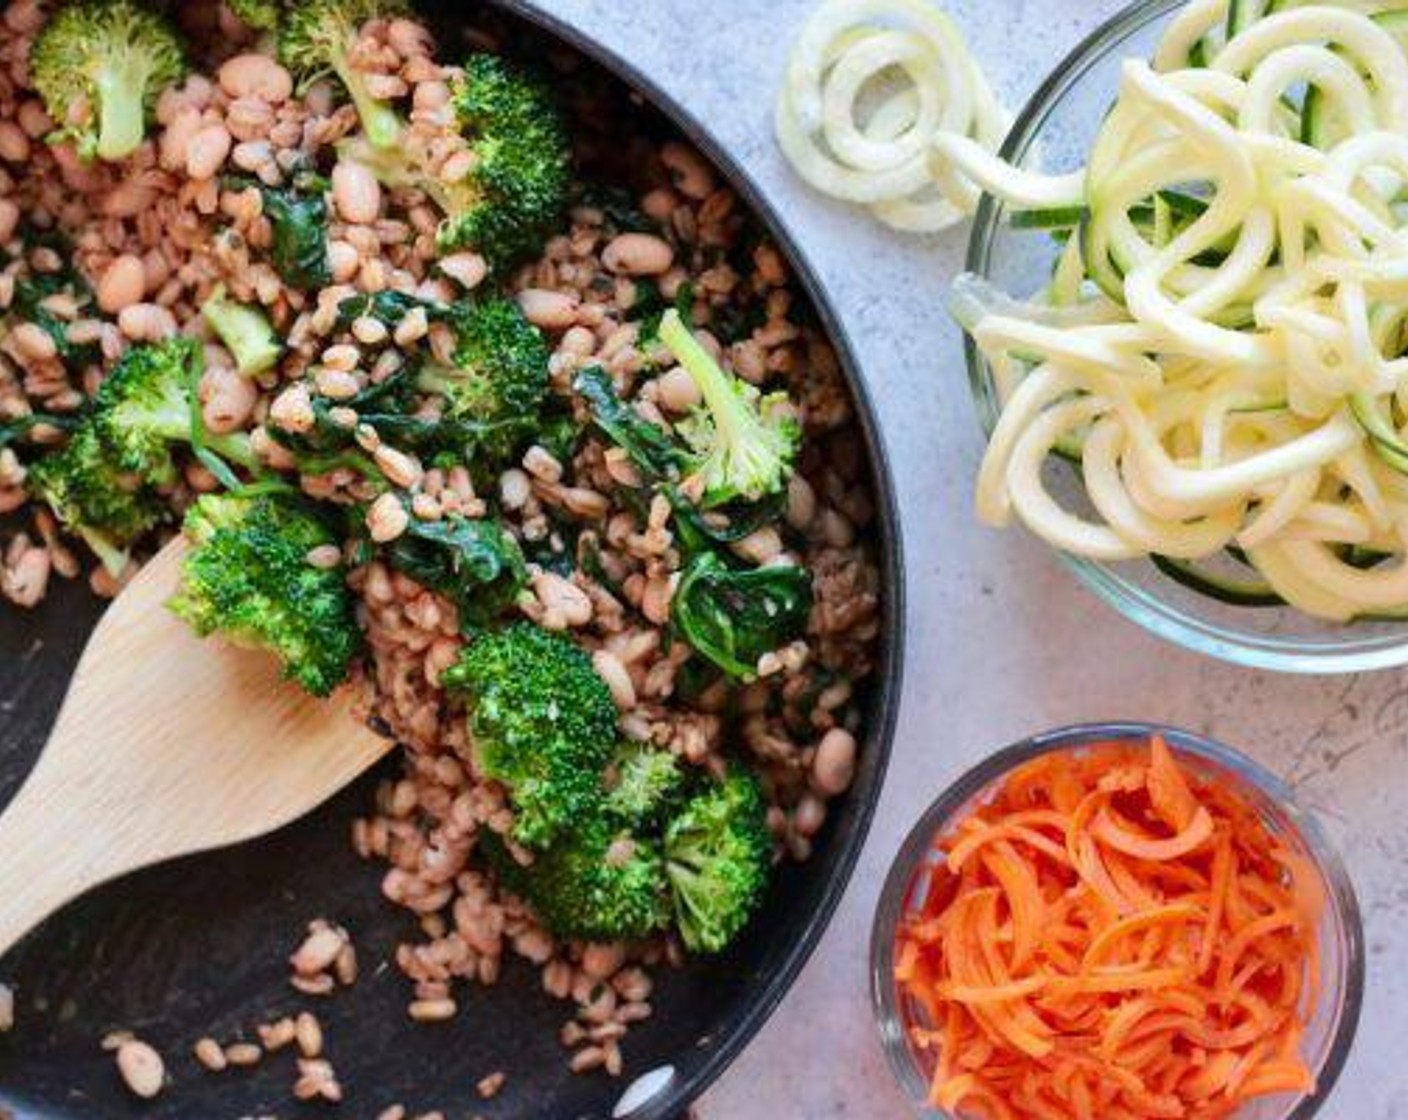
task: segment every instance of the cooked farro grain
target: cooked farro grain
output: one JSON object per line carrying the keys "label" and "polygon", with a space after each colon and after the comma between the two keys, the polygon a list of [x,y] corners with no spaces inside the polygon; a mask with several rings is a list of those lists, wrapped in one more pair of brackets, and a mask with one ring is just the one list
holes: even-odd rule
{"label": "cooked farro grain", "polygon": [[219,1072],[225,1070],[229,1064],[223,1048],[214,1038],[205,1037],[197,1041],[193,1048],[193,1053],[197,1061],[205,1068],[213,1072]]}
{"label": "cooked farro grain", "polygon": [[507,1080],[507,1075],[502,1071],[496,1071],[479,1080],[476,1085],[476,1090],[482,1099],[492,1099],[501,1091]]}
{"label": "cooked farro grain", "polygon": [[237,1067],[251,1067],[260,1063],[263,1057],[263,1051],[259,1045],[245,1042],[238,1042],[227,1045],[224,1049],[224,1057],[229,1065]]}

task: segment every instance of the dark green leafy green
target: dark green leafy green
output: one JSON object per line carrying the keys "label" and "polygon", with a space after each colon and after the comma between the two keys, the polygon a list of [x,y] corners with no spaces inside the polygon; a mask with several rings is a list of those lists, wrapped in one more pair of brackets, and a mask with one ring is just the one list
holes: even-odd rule
{"label": "dark green leafy green", "polygon": [[578,373],[573,388],[588,403],[594,423],[608,439],[625,450],[633,463],[648,481],[664,481],[676,477],[681,459],[681,450],[665,431],[642,416],[620,398],[609,373],[600,366],[590,366]]}
{"label": "dark green leafy green", "polygon": [[276,270],[285,283],[298,290],[313,291],[332,283],[328,262],[328,208],[322,192],[264,186],[261,190],[264,214],[270,220],[273,236],[270,253]]}
{"label": "dark green leafy green", "polygon": [[812,604],[811,576],[806,569],[791,564],[749,569],[732,569],[711,552],[696,555],[684,572],[671,602],[673,628],[699,653],[732,677],[746,680],[755,676],[759,658],[803,636]]}
{"label": "dark green leafy green", "polygon": [[515,602],[527,579],[523,555],[516,540],[495,520],[476,521],[453,515],[435,523],[412,518],[405,533],[389,547],[387,554],[393,566],[412,579],[447,596],[457,605],[462,625],[483,626],[500,618]]}
{"label": "dark green leafy green", "polygon": [[83,413],[56,414],[52,413],[31,413],[0,424],[0,449],[25,440],[36,426],[45,425],[66,432],[71,432],[76,429],[83,419]]}
{"label": "dark green leafy green", "polygon": [[[101,361],[101,350],[97,342],[73,343],[69,337],[71,323],[43,305],[52,296],[69,295],[81,306],[91,300],[91,294],[84,280],[68,264],[61,271],[49,273],[33,272],[17,280],[11,305],[12,311],[18,319],[36,324],[46,332],[54,343],[59,357],[72,373]],[[70,249],[65,242],[61,251],[66,261]]]}

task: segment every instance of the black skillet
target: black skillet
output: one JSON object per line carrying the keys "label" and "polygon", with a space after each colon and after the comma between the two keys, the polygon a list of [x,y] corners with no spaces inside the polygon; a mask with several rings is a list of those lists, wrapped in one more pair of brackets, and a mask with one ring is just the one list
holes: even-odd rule
{"label": "black skillet", "polygon": [[[354,931],[364,968],[355,988],[317,1004],[347,1100],[335,1114],[369,1120],[391,1102],[419,1111],[441,1109],[452,1119],[608,1117],[631,1075],[671,1065],[676,1075],[632,1120],[674,1118],[721,1072],[772,1012],[821,937],[856,862],[879,792],[890,746],[901,679],[902,585],[898,525],[883,445],[839,322],[776,213],[694,118],[621,59],[531,4],[508,0],[494,8],[442,6],[436,21],[448,52],[471,25],[511,39],[511,48],[551,62],[572,94],[609,101],[610,136],[685,134],[713,160],[786,252],[841,356],[863,431],[877,498],[876,539],[887,601],[879,669],[868,690],[862,752],[854,787],[830,818],[809,864],[782,873],[761,916],[727,955],[661,973],[653,1002],[657,1015],[626,1039],[627,1078],[570,1075],[557,1033],[570,1008],[542,994],[535,971],[515,960],[498,986],[465,992],[460,1016],[450,1024],[417,1027],[406,1018],[407,984],[388,959],[398,940],[414,933],[411,919],[379,898],[379,867],[357,861],[348,844],[350,821],[369,804],[374,774],[305,820],[259,843],[187,859],[125,878],[63,910],[0,963],[0,978],[16,988],[17,1028],[0,1039],[0,1106],[20,1120],[235,1120],[246,1115],[288,1118],[330,1114],[329,1106],[293,1103],[291,1058],[278,1054],[253,1071],[207,1075],[190,1056],[190,1045],[204,1033],[223,1039],[308,1004],[288,987],[286,957],[306,920],[327,915]],[[43,744],[78,653],[101,608],[82,587],[61,583],[33,614],[0,609],[0,804],[11,796]],[[165,1053],[172,1084],[155,1102],[139,1103],[122,1088],[98,1038],[118,1028],[135,1030]],[[509,1076],[500,1096],[480,1101],[474,1083],[496,1069]],[[160,720],[162,681],[152,680],[152,720]],[[600,150],[631,158],[603,133]]]}

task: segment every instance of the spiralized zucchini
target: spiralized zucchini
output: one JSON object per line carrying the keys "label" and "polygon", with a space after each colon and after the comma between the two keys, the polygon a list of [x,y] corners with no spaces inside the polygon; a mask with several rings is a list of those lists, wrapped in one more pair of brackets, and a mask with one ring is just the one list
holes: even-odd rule
{"label": "spiralized zucchini", "polygon": [[902,231],[931,232],[951,226],[973,212],[985,182],[957,170],[948,146],[957,145],[973,168],[1005,168],[992,156],[1008,131],[1009,121],[950,18],[928,0],[825,0],[810,17],[792,51],[776,110],[776,131],[782,149],[804,180],[829,196],[867,206],[883,222]]}
{"label": "spiralized zucchini", "polygon": [[[1153,555],[1176,574],[1228,550],[1253,568],[1280,599],[1324,619],[1408,615],[1408,40],[1408,12],[1352,0],[1304,4],[1268,0],[1193,0],[1171,23],[1152,61],[1125,61],[1115,103],[1093,142],[1074,213],[1027,214],[1021,224],[1046,226],[1067,243],[1050,285],[1027,302],[999,295],[972,278],[963,280],[954,307],[993,369],[1003,409],[981,468],[976,508],[984,521],[1000,526],[1015,518],[1062,550],[1104,561]],[[940,147],[962,181],[979,182],[1014,210],[1028,211],[1066,193],[1071,176],[1002,178],[986,154],[947,144]],[[1079,460],[1087,505],[1064,507],[1051,489],[1053,451]]]}

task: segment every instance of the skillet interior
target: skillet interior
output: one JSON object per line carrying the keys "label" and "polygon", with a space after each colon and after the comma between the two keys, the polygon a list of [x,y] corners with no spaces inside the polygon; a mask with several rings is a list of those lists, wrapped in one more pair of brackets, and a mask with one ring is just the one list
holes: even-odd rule
{"label": "skillet interior", "polygon": [[[380,868],[357,860],[347,842],[351,820],[369,804],[374,774],[307,819],[264,841],[171,864],[126,878],[65,909],[0,964],[0,978],[16,987],[18,1029],[0,1037],[0,1103],[21,1120],[88,1120],[139,1116],[157,1120],[231,1120],[244,1115],[314,1115],[327,1106],[296,1107],[291,1100],[292,1060],[274,1055],[253,1071],[206,1075],[190,1055],[191,1044],[204,1033],[228,1040],[238,1031],[309,1004],[288,986],[285,959],[306,920],[330,916],[353,931],[364,968],[354,989],[314,1004],[328,1034],[328,1050],[348,1095],[341,1114],[369,1118],[396,1101],[415,1111],[439,1108],[456,1117],[607,1117],[627,1079],[570,1075],[556,1035],[570,1008],[541,993],[534,970],[513,959],[498,986],[467,993],[453,1023],[418,1028],[404,1015],[408,986],[388,959],[398,940],[414,932],[409,915],[379,900]],[[893,499],[881,447],[842,334],[822,299],[815,310],[832,335],[856,395],[874,477],[887,612],[879,668],[870,690],[864,743],[854,788],[834,809],[809,864],[783,872],[760,918],[726,956],[658,973],[654,1019],[625,1040],[629,1075],[672,1063],[678,1074],[670,1089],[635,1117],[673,1116],[714,1078],[768,1016],[819,938],[854,866],[880,789],[898,697],[902,584]],[[8,800],[41,747],[82,644],[101,608],[82,587],[61,584],[32,615],[0,610],[0,800]],[[816,287],[779,224],[731,162],[659,91],[647,94],[675,123],[600,68],[603,59],[619,74],[627,68],[561,26],[538,27],[478,10],[469,18],[445,3],[438,12],[443,44],[453,44],[468,24],[509,31],[515,51],[551,60],[569,90],[606,92],[611,132],[659,136],[682,127],[716,162],[777,238],[815,298]],[[97,1041],[107,1030],[132,1028],[164,1052],[173,1083],[157,1101],[139,1105],[124,1091]],[[478,1078],[502,1068],[509,1080],[497,1099],[482,1103],[473,1089]],[[160,718],[160,681],[153,681],[153,719]],[[523,14],[542,24],[546,17],[525,5]],[[647,89],[639,75],[627,73],[634,89]]]}

